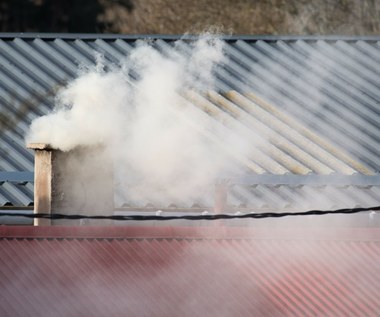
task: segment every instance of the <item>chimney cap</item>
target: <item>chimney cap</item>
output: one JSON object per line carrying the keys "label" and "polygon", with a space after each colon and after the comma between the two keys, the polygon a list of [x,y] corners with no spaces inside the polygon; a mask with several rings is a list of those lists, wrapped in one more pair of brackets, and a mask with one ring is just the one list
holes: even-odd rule
{"label": "chimney cap", "polygon": [[50,144],[44,143],[28,143],[27,146],[28,149],[41,150],[53,150],[53,149]]}

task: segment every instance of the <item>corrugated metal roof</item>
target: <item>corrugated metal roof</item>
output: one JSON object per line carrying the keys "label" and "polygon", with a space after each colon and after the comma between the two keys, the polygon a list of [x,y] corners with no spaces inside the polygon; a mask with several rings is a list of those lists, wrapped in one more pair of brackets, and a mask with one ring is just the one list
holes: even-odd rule
{"label": "corrugated metal roof", "polygon": [[[249,159],[252,172],[260,174],[337,174],[352,175],[358,173],[372,175],[380,172],[380,113],[378,103],[380,96],[380,45],[380,39],[373,37],[224,37],[226,43],[224,51],[228,61],[216,68],[216,91],[200,94],[189,92],[185,97],[197,107],[214,115],[215,120],[222,117],[224,125],[232,125],[245,133],[254,133],[270,141],[269,145],[258,147]],[[0,34],[0,103],[2,132],[0,136],[0,171],[33,171],[33,153],[26,149],[23,138],[32,119],[48,112],[53,107],[55,91],[76,76],[79,65],[94,65],[96,61],[95,52],[102,53],[107,62],[118,64],[129,54],[141,36],[93,35],[82,35]],[[178,40],[176,47],[181,54],[189,54],[190,42],[197,37],[155,36],[151,42],[157,50],[164,52]]]}
{"label": "corrugated metal roof", "polygon": [[46,228],[4,227],[0,229],[0,269],[1,301],[0,310],[1,316],[109,316],[113,315],[142,316],[327,316],[377,316],[380,309],[378,298],[380,293],[380,234],[378,229],[344,231],[335,229],[322,231],[257,229],[253,231],[241,228],[192,228],[54,227]]}

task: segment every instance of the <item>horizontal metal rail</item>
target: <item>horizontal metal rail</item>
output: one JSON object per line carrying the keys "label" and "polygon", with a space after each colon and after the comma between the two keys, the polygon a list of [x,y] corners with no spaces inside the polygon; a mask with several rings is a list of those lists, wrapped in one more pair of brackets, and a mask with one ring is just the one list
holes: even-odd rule
{"label": "horizontal metal rail", "polygon": [[[380,185],[380,174],[368,175],[359,174],[347,175],[336,174],[326,175],[320,175],[314,174],[306,175],[284,174],[286,175],[262,174],[260,175],[254,175],[238,177],[227,177],[218,179],[217,183],[237,184],[246,185],[326,185],[338,185],[343,186],[352,185],[361,186]],[[8,172],[0,171],[0,182],[34,182],[34,173],[25,171],[16,171]]]}
{"label": "horizontal metal rail", "polygon": [[10,172],[0,171],[0,182],[34,182],[34,174],[33,172],[21,171],[14,171]]}
{"label": "horizontal metal rail", "polygon": [[292,174],[278,175],[264,174],[262,175],[254,175],[250,176],[220,179],[219,181],[223,183],[224,182],[228,184],[251,185],[310,185],[321,186],[325,185],[346,186],[350,185],[357,186],[363,186],[380,185],[380,174],[376,174],[372,176],[359,174],[349,175],[339,175],[335,174],[327,175],[319,175],[315,174],[307,175],[296,175]]}

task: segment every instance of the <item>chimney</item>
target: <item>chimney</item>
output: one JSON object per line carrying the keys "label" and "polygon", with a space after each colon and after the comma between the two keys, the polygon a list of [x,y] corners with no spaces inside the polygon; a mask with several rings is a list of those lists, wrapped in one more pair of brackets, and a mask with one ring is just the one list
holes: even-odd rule
{"label": "chimney", "polygon": [[[35,153],[34,190],[34,213],[50,213],[98,215],[112,215],[114,207],[113,203],[114,199],[113,194],[113,168],[111,160],[107,159],[105,148],[101,146],[91,147],[78,147],[72,150],[66,152],[52,148],[48,144],[40,143],[28,144],[28,148],[33,149]],[[73,220],[64,220],[34,219],[34,225],[42,225],[60,224],[70,225],[79,224],[81,221]],[[90,221],[88,223],[95,224],[100,222]],[[102,225],[107,222],[101,221]]]}

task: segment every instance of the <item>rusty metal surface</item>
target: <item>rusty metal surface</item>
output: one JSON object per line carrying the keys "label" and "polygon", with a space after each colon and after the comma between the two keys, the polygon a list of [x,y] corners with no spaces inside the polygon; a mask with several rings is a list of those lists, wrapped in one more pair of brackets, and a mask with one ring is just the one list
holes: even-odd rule
{"label": "rusty metal surface", "polygon": [[184,316],[371,316],[377,316],[380,309],[378,298],[380,291],[380,233],[378,229],[330,230],[321,231],[260,229],[252,231],[245,228],[101,228],[52,227],[48,228],[8,227],[0,229],[0,262],[1,316]]}

